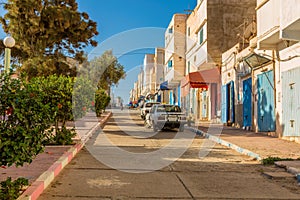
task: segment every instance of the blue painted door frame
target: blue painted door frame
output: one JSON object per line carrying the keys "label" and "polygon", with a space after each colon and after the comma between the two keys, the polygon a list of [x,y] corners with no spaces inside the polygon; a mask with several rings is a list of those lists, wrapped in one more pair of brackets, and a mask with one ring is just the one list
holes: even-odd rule
{"label": "blue painted door frame", "polygon": [[228,89],[227,85],[223,85],[221,91],[222,91],[221,94],[221,119],[222,123],[227,123],[229,117],[228,116],[227,107],[228,109],[228,99],[227,101],[228,95]]}
{"label": "blue painted door frame", "polygon": [[252,125],[252,78],[250,78],[248,79],[243,81],[243,126],[246,127],[251,127]]}
{"label": "blue painted door frame", "polygon": [[170,90],[169,97],[169,104],[173,105],[174,104],[173,91],[174,90]]}
{"label": "blue painted door frame", "polygon": [[234,123],[235,119],[235,101],[234,82],[232,81],[227,84],[222,86],[222,87],[221,110],[222,114],[221,119],[222,123]]}
{"label": "blue painted door frame", "polygon": [[258,75],[257,82],[257,89],[258,89],[257,93],[258,97],[257,106],[258,120],[257,118],[258,126],[258,130],[261,132],[271,132],[275,131],[276,127],[275,121],[274,90],[273,71],[271,70]]}
{"label": "blue painted door frame", "polygon": [[234,123],[235,121],[235,98],[234,83],[232,80],[228,85],[230,93],[229,91],[229,95],[230,94],[228,98],[229,102],[230,102],[229,105],[230,105],[229,108],[229,114],[230,118],[229,121],[230,123]]}
{"label": "blue painted door frame", "polygon": [[178,93],[177,96],[178,94],[177,99],[178,106],[181,106],[181,89],[180,84],[177,89],[178,91]]}

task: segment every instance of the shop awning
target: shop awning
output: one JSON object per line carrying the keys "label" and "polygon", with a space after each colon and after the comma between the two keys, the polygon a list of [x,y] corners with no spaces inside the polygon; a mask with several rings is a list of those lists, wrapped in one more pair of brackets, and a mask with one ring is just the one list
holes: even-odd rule
{"label": "shop awning", "polygon": [[190,73],[184,78],[182,79],[181,83],[181,87],[185,87],[186,85],[190,84],[191,88],[200,88],[204,85],[207,85],[211,83],[219,83],[220,81],[220,73],[218,69],[216,68],[208,70],[194,72]]}
{"label": "shop awning", "polygon": [[160,84],[160,90],[170,90],[168,87],[168,81],[166,81]]}
{"label": "shop awning", "polygon": [[181,80],[181,84],[182,92],[183,96],[186,96],[188,93],[190,88],[199,88],[208,89],[208,85],[212,83],[220,83],[220,77],[221,79],[220,72],[217,68],[213,68],[213,69],[206,70],[194,72],[190,73]]}

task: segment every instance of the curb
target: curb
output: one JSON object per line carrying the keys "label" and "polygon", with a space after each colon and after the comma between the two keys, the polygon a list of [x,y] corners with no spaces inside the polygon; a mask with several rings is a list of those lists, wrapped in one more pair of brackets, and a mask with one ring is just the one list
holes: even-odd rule
{"label": "curb", "polygon": [[247,149],[245,149],[234,144],[226,141],[220,138],[221,137],[214,136],[210,134],[200,130],[194,128],[188,127],[187,129],[205,138],[210,140],[227,147],[232,149],[244,155],[246,155],[258,161],[262,160],[262,158],[257,154]]}
{"label": "curb", "polygon": [[103,119],[94,127],[89,131],[83,141],[73,146],[66,152],[53,164],[49,167],[49,169],[39,176],[26,190],[18,199],[19,200],[37,200],[38,198],[43,192],[59,174],[65,166],[67,166],[70,162],[84,146],[84,145],[92,134],[93,134],[100,128],[98,127],[103,127],[108,119],[113,115],[110,111],[109,114]]}

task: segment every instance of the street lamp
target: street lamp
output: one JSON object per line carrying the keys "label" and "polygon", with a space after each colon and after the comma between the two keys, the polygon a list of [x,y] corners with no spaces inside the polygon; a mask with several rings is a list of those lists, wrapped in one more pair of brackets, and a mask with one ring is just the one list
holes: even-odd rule
{"label": "street lamp", "polygon": [[11,36],[7,36],[9,37],[4,38],[3,42],[5,47],[6,47],[5,50],[5,60],[4,58],[5,66],[5,72],[8,73],[9,73],[10,67],[11,51],[10,47],[11,48],[14,47],[15,43],[14,37],[13,39]]}

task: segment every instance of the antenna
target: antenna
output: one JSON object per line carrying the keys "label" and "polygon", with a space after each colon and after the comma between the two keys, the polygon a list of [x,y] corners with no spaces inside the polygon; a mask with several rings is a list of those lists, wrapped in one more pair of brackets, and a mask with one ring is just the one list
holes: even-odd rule
{"label": "antenna", "polygon": [[194,11],[190,9],[190,3],[188,3],[188,8],[183,10],[185,11],[184,12],[188,13],[186,14],[190,14]]}

